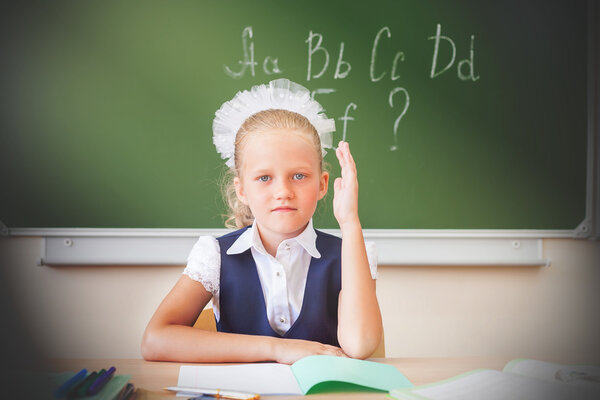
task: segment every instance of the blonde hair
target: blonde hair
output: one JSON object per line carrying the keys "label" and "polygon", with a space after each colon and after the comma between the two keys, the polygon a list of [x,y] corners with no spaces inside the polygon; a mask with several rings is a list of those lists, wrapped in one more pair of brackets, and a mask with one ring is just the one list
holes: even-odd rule
{"label": "blonde hair", "polygon": [[270,129],[293,129],[310,140],[319,158],[321,173],[326,167],[323,160],[320,138],[315,128],[306,117],[291,111],[280,109],[268,109],[254,114],[245,120],[236,134],[234,157],[235,167],[227,169],[222,180],[221,187],[223,198],[229,211],[224,215],[226,228],[242,228],[253,223],[254,217],[249,207],[241,202],[237,197],[234,183],[234,179],[241,176],[242,157],[245,145],[249,137]]}

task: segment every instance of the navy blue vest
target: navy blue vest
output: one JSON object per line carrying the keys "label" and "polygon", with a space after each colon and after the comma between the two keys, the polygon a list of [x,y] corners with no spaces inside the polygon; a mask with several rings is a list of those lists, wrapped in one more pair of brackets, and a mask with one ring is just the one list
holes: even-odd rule
{"label": "navy blue vest", "polygon": [[218,238],[221,256],[220,291],[219,299],[220,319],[217,323],[217,330],[223,332],[258,335],[309,340],[339,346],[337,336],[338,314],[338,299],[341,288],[341,239],[317,230],[316,246],[322,258],[312,258],[309,267],[302,307],[297,319],[284,335],[279,334],[271,328],[268,321],[263,293],[255,262],[250,249],[240,254],[227,255],[226,251],[248,227],[247,227]]}

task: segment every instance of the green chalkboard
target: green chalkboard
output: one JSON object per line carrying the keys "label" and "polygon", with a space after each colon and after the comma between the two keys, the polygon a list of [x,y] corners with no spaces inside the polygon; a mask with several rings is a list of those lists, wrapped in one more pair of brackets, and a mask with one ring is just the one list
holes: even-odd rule
{"label": "green chalkboard", "polygon": [[[361,218],[364,228],[405,229],[573,229],[585,218],[588,55],[587,1],[441,1],[142,1],[113,1],[61,1],[15,6],[5,13],[2,39],[3,79],[3,126],[0,138],[0,220],[9,227],[188,228],[223,227],[223,206],[217,185],[225,166],[212,145],[212,120],[215,111],[238,91],[283,76],[310,88],[336,123],[335,143],[346,135],[359,168]],[[331,206],[333,187],[314,215],[316,227],[337,228]],[[334,177],[340,173],[332,151],[326,157]]]}

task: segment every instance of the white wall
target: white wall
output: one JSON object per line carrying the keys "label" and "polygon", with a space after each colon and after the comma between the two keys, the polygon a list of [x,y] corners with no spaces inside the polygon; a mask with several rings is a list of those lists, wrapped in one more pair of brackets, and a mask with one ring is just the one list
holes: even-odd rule
{"label": "white wall", "polygon": [[[444,356],[491,355],[600,363],[600,242],[583,240],[546,239],[544,256],[553,259],[551,267],[411,267],[379,266],[378,295],[384,320],[387,357],[417,356]],[[120,266],[116,267],[42,267],[35,265],[40,253],[41,240],[37,238],[13,237],[0,239],[0,267],[6,276],[6,282],[15,294],[9,295],[16,304],[15,315],[23,316],[40,342],[46,355],[53,357],[95,357],[140,358],[139,344],[145,325],[161,300],[180,276],[183,266],[173,267]]]}
{"label": "white wall", "polygon": [[432,267],[381,267],[378,292],[384,319],[387,353],[391,356],[436,356],[499,355],[509,357],[529,357],[559,360],[566,359],[600,362],[600,242],[552,239],[544,241],[544,257],[553,259],[550,267],[471,267],[452,268]]}

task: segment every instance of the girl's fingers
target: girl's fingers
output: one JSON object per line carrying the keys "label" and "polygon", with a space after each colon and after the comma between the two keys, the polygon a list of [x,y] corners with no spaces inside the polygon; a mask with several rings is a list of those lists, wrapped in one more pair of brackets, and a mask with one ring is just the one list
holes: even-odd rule
{"label": "girl's fingers", "polygon": [[341,348],[335,348],[333,351],[333,355],[340,357],[348,357],[343,351]]}
{"label": "girl's fingers", "polygon": [[346,142],[346,155],[348,164],[349,164],[355,172],[356,168],[354,160],[349,148],[349,143]]}
{"label": "girl's fingers", "polygon": [[336,150],[336,155],[339,161],[341,166],[343,167],[345,163],[345,158],[343,148],[343,142],[340,142],[337,149]]}
{"label": "girl's fingers", "polygon": [[324,354],[332,355],[340,357],[348,357],[340,347],[333,346],[329,345],[325,345],[324,350]]}
{"label": "girl's fingers", "polygon": [[[342,167],[346,166],[351,168],[354,169],[355,165],[355,163],[350,151],[348,142],[343,142],[341,141],[338,146],[338,150],[340,150],[340,154],[338,156],[339,160],[340,158],[340,163]],[[341,160],[343,160],[344,164],[343,166]]]}
{"label": "girl's fingers", "polygon": [[347,153],[349,161],[354,164],[354,160],[349,148],[349,143],[347,143]]}
{"label": "girl's fingers", "polygon": [[349,163],[347,147],[347,142],[340,142],[339,146],[338,147],[339,152],[338,159],[339,159],[342,170],[346,167],[347,167]]}
{"label": "girl's fingers", "polygon": [[342,186],[342,179],[340,178],[336,178],[334,182],[334,191],[337,192],[341,190]]}
{"label": "girl's fingers", "polygon": [[344,162],[341,166],[342,166],[342,176],[356,176],[356,166],[349,150],[349,147],[347,141],[342,147],[342,151]]}
{"label": "girl's fingers", "polygon": [[346,166],[347,163],[344,156],[343,150],[340,143],[336,151],[336,155],[340,164],[342,177],[344,176],[344,173]]}

